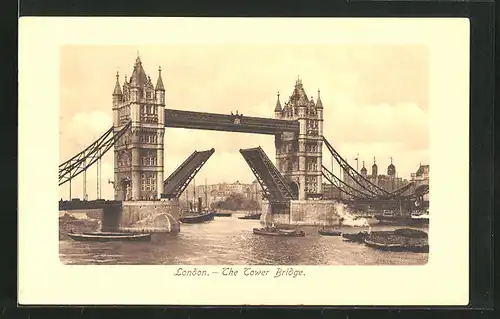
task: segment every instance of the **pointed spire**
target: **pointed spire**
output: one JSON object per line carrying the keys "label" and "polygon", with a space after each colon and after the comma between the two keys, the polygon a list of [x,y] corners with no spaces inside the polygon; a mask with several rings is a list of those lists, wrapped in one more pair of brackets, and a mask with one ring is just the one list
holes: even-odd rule
{"label": "pointed spire", "polygon": [[130,78],[130,86],[133,87],[138,87],[143,88],[144,86],[147,82],[147,77],[145,72],[138,52],[138,54],[135,62],[133,71]]}
{"label": "pointed spire", "polygon": [[393,164],[393,160],[391,155],[390,160],[390,164]]}
{"label": "pointed spire", "polygon": [[113,95],[114,96],[118,96],[122,95],[122,92],[119,81],[119,74],[117,70],[116,77],[116,81],[114,90]]}
{"label": "pointed spire", "polygon": [[277,112],[281,112],[282,110],[282,109],[279,97],[280,95],[279,91],[278,90],[277,96],[277,100],[275,108],[275,110],[273,111]]}
{"label": "pointed spire", "polygon": [[318,96],[316,104],[316,108],[321,109],[323,109],[322,100],[321,102],[320,93],[320,89],[318,89]]}
{"label": "pointed spire", "polygon": [[165,90],[162,79],[161,72],[162,71],[161,66],[159,66],[158,71],[159,73],[157,82],[155,90],[158,91],[165,91]]}
{"label": "pointed spire", "polygon": [[374,155],[373,159],[374,161],[374,165],[376,165],[376,159]]}
{"label": "pointed spire", "polygon": [[367,174],[367,170],[365,166],[365,162],[363,159],[362,163],[361,174],[365,175]]}

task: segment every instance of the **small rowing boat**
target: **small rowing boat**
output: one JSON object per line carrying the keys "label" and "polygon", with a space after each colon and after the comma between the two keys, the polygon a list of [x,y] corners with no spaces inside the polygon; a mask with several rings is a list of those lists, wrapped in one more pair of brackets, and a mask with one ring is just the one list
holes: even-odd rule
{"label": "small rowing boat", "polygon": [[96,241],[100,242],[107,241],[151,241],[151,234],[147,233],[142,234],[140,233],[125,233],[101,232],[79,233],[73,233],[71,232],[67,234],[71,238],[76,241]]}
{"label": "small rowing boat", "polygon": [[244,216],[238,217],[238,219],[247,220],[258,220],[260,219],[262,214],[260,213],[256,213],[252,214],[249,214]]}
{"label": "small rowing boat", "polygon": [[255,228],[253,229],[253,233],[257,235],[280,236],[285,237],[305,237],[305,233],[303,231],[291,230],[287,230],[272,228],[267,227],[265,228]]}
{"label": "small rowing boat", "polygon": [[216,212],[215,215],[217,217],[231,217],[232,215],[232,213],[222,212]]}
{"label": "small rowing boat", "polygon": [[324,236],[340,236],[342,235],[341,231],[334,230],[330,229],[325,229],[323,228],[318,230],[318,233]]}

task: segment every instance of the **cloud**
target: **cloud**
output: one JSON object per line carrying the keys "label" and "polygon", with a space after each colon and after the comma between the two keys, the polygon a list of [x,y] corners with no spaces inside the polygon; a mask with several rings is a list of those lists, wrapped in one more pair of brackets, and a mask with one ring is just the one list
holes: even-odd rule
{"label": "cloud", "polygon": [[73,115],[69,121],[62,121],[60,124],[60,159],[64,161],[84,149],[95,141],[113,125],[111,114],[100,110],[95,110],[88,112],[80,112]]}
{"label": "cloud", "polygon": [[409,103],[390,105],[385,103],[374,105],[360,105],[352,104],[334,108],[325,112],[325,118],[329,119],[327,126],[324,130],[326,137],[330,134],[335,135],[338,142],[355,143],[360,143],[362,142],[367,144],[384,142],[399,143],[410,149],[417,149],[428,148],[429,129],[428,116],[423,110],[413,103]]}

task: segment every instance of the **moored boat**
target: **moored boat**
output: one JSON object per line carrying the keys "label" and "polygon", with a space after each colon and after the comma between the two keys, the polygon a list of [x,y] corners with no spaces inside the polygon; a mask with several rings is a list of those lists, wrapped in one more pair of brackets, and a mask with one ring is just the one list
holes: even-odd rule
{"label": "moored boat", "polygon": [[305,233],[303,231],[278,229],[274,228],[267,227],[263,228],[255,228],[253,229],[253,233],[259,235],[277,236],[288,237],[305,237]]}
{"label": "moored boat", "polygon": [[77,233],[73,233],[71,232],[67,234],[71,238],[76,241],[100,241],[98,242],[107,241],[151,241],[151,234],[147,233],[125,233],[99,232]]}
{"label": "moored boat", "polygon": [[391,231],[378,231],[370,233],[371,234],[364,239],[366,246],[380,250],[390,251],[397,252],[395,251],[404,252],[429,252],[428,235],[425,231],[409,228],[402,228]]}
{"label": "moored boat", "polygon": [[324,236],[341,236],[342,234],[342,232],[337,230],[329,229],[328,229],[323,228],[318,230],[318,233]]}
{"label": "moored boat", "polygon": [[205,213],[192,215],[188,215],[180,217],[179,220],[183,223],[190,224],[201,223],[213,220],[215,216],[215,212],[209,212]]}
{"label": "moored boat", "polygon": [[262,214],[260,213],[256,213],[254,214],[249,214],[244,216],[238,217],[238,219],[249,220],[259,220]]}
{"label": "moored boat", "polygon": [[342,236],[344,240],[352,242],[363,243],[365,238],[369,235],[368,232],[359,232],[357,233],[343,233]]}
{"label": "moored boat", "polygon": [[216,212],[215,215],[217,217],[231,217],[232,215],[232,213],[224,212]]}
{"label": "moored boat", "polygon": [[390,243],[386,243],[376,242],[365,237],[364,243],[365,241],[366,246],[377,249],[382,250],[396,252],[416,252],[429,253],[429,244],[410,244]]}
{"label": "moored boat", "polygon": [[391,210],[384,210],[381,215],[375,215],[374,217],[378,220],[380,224],[393,224],[391,225],[400,224],[406,224],[410,222],[411,222],[410,216],[399,214],[395,214],[395,212]]}

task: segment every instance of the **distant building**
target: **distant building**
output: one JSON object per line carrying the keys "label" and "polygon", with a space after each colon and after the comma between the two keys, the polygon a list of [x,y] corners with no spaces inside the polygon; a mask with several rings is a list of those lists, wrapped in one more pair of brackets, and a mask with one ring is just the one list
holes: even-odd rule
{"label": "distant building", "polygon": [[202,197],[204,204],[206,200],[208,205],[215,202],[224,200],[225,199],[232,194],[240,194],[244,196],[249,199],[256,198],[256,192],[254,183],[257,183],[257,185],[260,189],[260,185],[256,181],[251,184],[245,184],[238,181],[232,183],[222,183],[207,185],[202,184],[200,185],[196,185],[192,182],[187,188],[182,196],[186,197],[186,192],[187,190],[187,197],[192,199],[194,196],[198,197]]}
{"label": "distant building", "polygon": [[[419,167],[416,172],[411,174],[411,182],[415,182],[418,185],[429,185],[429,174],[430,168],[428,164],[424,165],[420,164]],[[423,197],[424,201],[429,201],[429,193],[426,193]]]}
{"label": "distant building", "polygon": [[[392,192],[408,184],[410,181],[397,176],[396,168],[392,161],[391,157],[390,163],[387,168],[387,175],[379,174],[378,169],[378,165],[376,164],[376,160],[374,157],[374,162],[372,166],[371,174],[369,174],[365,166],[365,162],[363,161],[362,167],[360,170],[360,174],[371,183],[387,191],[388,192]],[[348,185],[356,189],[361,190],[361,186],[357,183],[349,176],[347,172],[344,172],[343,181]]]}
{"label": "distant building", "polygon": [[414,173],[411,174],[411,181],[414,181],[425,182],[429,183],[429,165],[424,165],[420,164],[418,170]]}

